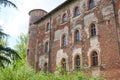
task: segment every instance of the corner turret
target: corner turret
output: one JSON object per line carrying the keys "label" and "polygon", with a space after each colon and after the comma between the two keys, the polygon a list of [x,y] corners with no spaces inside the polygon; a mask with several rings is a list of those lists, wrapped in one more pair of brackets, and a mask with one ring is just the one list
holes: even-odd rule
{"label": "corner turret", "polygon": [[29,26],[28,35],[28,39],[27,52],[27,62],[34,67],[35,67],[35,64],[33,63],[36,63],[35,60],[36,62],[35,58],[36,50],[37,38],[38,30],[38,26],[35,24],[33,24],[47,14],[47,12],[41,9],[33,9],[35,10],[31,10],[29,13],[30,18],[29,21]]}
{"label": "corner turret", "polygon": [[29,18],[29,23],[32,24],[34,23],[41,18],[47,14],[48,13],[44,10],[40,9],[33,9],[35,10],[31,10],[29,13],[30,19]]}

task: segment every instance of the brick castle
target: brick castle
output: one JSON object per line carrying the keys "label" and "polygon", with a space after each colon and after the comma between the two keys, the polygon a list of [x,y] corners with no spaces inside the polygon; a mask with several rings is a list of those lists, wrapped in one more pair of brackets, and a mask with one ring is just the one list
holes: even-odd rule
{"label": "brick castle", "polygon": [[29,12],[30,18],[29,25],[28,40],[27,61],[38,71],[42,70],[44,71],[48,70],[55,73],[57,65],[58,66],[60,66],[66,70],[69,71],[84,69],[85,70],[92,76],[99,76],[104,77],[108,80],[119,80],[120,78],[120,0],[66,0],[65,2],[60,5],[50,12],[48,13],[44,10],[40,9],[36,9],[32,10]]}

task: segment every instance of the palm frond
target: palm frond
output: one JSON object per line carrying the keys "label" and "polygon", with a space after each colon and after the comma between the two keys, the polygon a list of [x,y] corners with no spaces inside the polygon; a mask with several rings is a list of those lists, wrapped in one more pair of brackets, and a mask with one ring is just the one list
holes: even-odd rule
{"label": "palm frond", "polygon": [[11,61],[7,58],[3,56],[0,55],[0,63],[4,61],[4,62],[11,63]]}
{"label": "palm frond", "polygon": [[3,7],[9,6],[10,7],[11,6],[15,8],[17,8],[17,6],[15,4],[8,0],[0,0],[0,4],[3,5],[5,6]]}
{"label": "palm frond", "polygon": [[[8,47],[3,47],[5,46],[0,45],[0,53],[4,54],[10,57],[10,56],[13,57],[15,59],[21,59],[21,58],[17,53],[16,51]],[[13,56],[11,56],[11,55],[12,55]]]}

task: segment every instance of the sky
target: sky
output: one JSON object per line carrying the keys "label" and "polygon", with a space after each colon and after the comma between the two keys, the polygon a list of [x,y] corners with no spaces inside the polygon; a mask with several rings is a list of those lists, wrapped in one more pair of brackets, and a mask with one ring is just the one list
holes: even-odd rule
{"label": "sky", "polygon": [[42,9],[48,12],[49,12],[59,5],[65,1],[66,0],[9,0],[11,1],[17,5],[18,9],[16,9],[12,7],[2,7],[1,5],[0,10],[0,24],[5,33],[9,34],[11,36],[8,39],[8,46],[9,46],[13,48],[16,43],[16,39],[17,40],[19,35],[22,33],[28,33],[28,26],[29,20],[29,16],[28,14],[30,10],[37,9]]}

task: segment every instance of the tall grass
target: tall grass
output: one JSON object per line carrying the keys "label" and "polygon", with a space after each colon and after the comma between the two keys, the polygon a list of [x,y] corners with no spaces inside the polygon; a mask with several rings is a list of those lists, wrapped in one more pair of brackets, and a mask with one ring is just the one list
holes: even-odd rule
{"label": "tall grass", "polygon": [[76,72],[72,73],[70,72],[66,72],[63,74],[53,74],[46,72],[47,73],[42,72],[38,72],[36,73],[34,69],[33,69],[29,66],[27,65],[23,65],[25,66],[21,66],[18,68],[14,69],[10,67],[4,68],[5,69],[1,68],[0,69],[0,80],[102,80],[104,79],[90,77],[86,76],[83,72]]}

